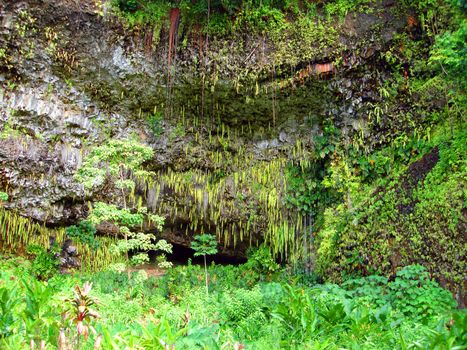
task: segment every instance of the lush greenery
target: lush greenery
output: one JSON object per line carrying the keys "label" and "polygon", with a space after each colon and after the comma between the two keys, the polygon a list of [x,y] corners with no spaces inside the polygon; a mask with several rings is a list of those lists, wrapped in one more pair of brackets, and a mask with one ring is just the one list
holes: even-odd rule
{"label": "lush greenery", "polygon": [[335,282],[378,273],[393,277],[398,267],[416,263],[424,265],[432,275],[458,295],[462,295],[465,267],[461,257],[466,255],[465,229],[467,224],[465,217],[465,183],[467,135],[465,129],[466,102],[465,97],[465,9],[461,3],[453,1],[403,1],[401,11],[416,10],[420,21],[414,20],[419,32],[408,31],[397,36],[379,62],[387,79],[376,84],[379,98],[367,104],[367,121],[344,135],[339,128],[339,118],[329,119],[322,123],[320,133],[314,136],[314,160],[306,167],[291,163],[287,171],[288,185],[286,204],[314,217],[315,272],[326,280]]}
{"label": "lush greenery", "polygon": [[351,195],[352,211],[345,205],[327,209],[324,214],[322,228],[319,234],[318,263],[324,276],[332,277],[337,280],[358,274],[384,273],[389,274],[394,271],[395,267],[410,264],[414,259],[428,267],[432,274],[452,287],[463,280],[465,271],[461,257],[466,254],[463,238],[465,198],[465,145],[467,141],[465,130],[459,130],[454,133],[453,137],[438,143],[418,161],[411,164],[406,170],[378,182],[378,187],[360,185]]}
{"label": "lush greenery", "polygon": [[[164,218],[149,212],[141,203],[128,202],[129,195],[134,193],[136,186],[136,177],[144,177],[151,174],[143,169],[142,164],[153,156],[153,152],[151,148],[132,140],[110,140],[108,143],[92,149],[75,176],[84,186],[89,191],[98,189],[115,190],[113,198],[122,207],[104,202],[95,202],[88,219],[90,224],[95,225],[103,223],[112,223],[117,229],[119,235],[124,237],[111,247],[114,254],[125,256],[127,264],[138,265],[149,261],[148,250],[161,250],[166,253],[171,253],[172,246],[163,240],[156,243],[156,236],[150,233],[146,233],[142,230],[138,232],[134,232],[138,227],[142,227],[145,222],[154,226],[156,230],[160,231],[164,223]],[[78,237],[82,239],[86,226],[89,233],[89,225],[83,225],[82,221],[79,229],[74,227],[68,228],[67,233],[81,233]],[[160,257],[160,264],[166,267],[170,266],[163,253]],[[88,244],[93,242],[92,238],[86,238]]]}
{"label": "lush greenery", "polygon": [[194,1],[188,0],[174,1],[152,0],[113,0],[113,6],[124,14],[129,23],[133,25],[156,24],[167,17],[171,8],[179,8],[182,13],[182,18],[188,25],[201,24],[205,26],[205,30],[212,33],[225,34],[244,25],[256,31],[265,31],[273,29],[286,27],[287,16],[300,16],[304,15],[317,16],[318,12],[327,16],[344,16],[348,13],[357,9],[367,10],[371,0],[360,0],[356,1],[344,0],[312,1],[303,2],[298,0],[203,0]]}
{"label": "lush greenery", "polygon": [[9,197],[7,193],[0,191],[0,203],[4,201],[7,201]]}
{"label": "lush greenery", "polygon": [[455,303],[450,294],[428,278],[425,270],[420,266],[409,266],[399,271],[393,281],[377,276],[351,280],[340,287],[336,285],[307,285],[298,281],[300,276],[280,270],[269,276],[269,280],[260,282],[260,276],[245,266],[221,266],[213,265],[209,267],[211,293],[207,297],[204,291],[203,268],[190,264],[169,270],[164,277],[148,277],[144,271],[136,272],[128,279],[127,275],[110,271],[103,271],[90,275],[55,276],[46,283],[38,281],[30,274],[30,263],[18,259],[2,259],[0,278],[0,342],[2,349],[16,350],[28,347],[33,343],[45,349],[56,349],[59,344],[67,344],[75,349],[163,349],[174,344],[176,349],[232,349],[242,344],[249,349],[462,349],[467,341],[465,331],[467,316],[466,312],[453,310]]}
{"label": "lush greenery", "polygon": [[81,220],[78,225],[74,225],[67,227],[65,231],[67,236],[75,242],[79,242],[85,244],[93,249],[97,249],[99,246],[99,242],[96,237],[96,228],[91,222],[86,220]]}
{"label": "lush greenery", "polygon": [[[275,108],[266,134],[254,131],[250,125],[231,128],[213,119],[207,124],[181,116],[176,122],[156,109],[143,119],[131,118],[131,123],[139,122],[150,132],[124,139],[108,139],[83,150],[83,158],[75,175],[85,200],[93,198],[85,219],[65,229],[49,229],[2,207],[11,205],[8,193],[0,192],[0,231],[2,258],[0,264],[0,349],[242,349],[467,349],[467,312],[455,309],[465,301],[467,131],[465,127],[466,104],[466,7],[463,1],[445,0],[401,1],[393,14],[408,22],[365,63],[343,65],[344,55],[351,49],[361,61],[361,48],[347,48],[339,36],[344,17],[354,10],[374,15],[373,1],[225,0],[113,0],[113,7],[133,30],[157,35],[163,26],[182,32],[181,47],[188,32],[199,36],[203,45],[214,39],[233,41],[248,33],[267,42],[271,60],[259,69],[249,73],[255,84],[255,96],[264,87],[274,101],[281,82],[303,90],[319,58],[343,70],[327,85],[330,106],[347,106],[349,98],[360,99],[358,115],[350,118],[329,111],[327,115],[301,117],[292,142],[271,129],[288,130],[276,124]],[[203,256],[204,266],[189,264],[175,267],[167,260],[174,247],[159,236],[165,225],[191,246],[195,256]],[[62,250],[57,243],[71,238],[81,255],[83,268],[68,275],[59,274]],[[247,263],[237,266],[207,265],[207,256],[218,254],[218,243],[229,249],[249,249]],[[174,160],[155,161],[154,148],[176,143]],[[5,123],[0,138],[8,140],[22,132]],[[369,79],[372,89],[351,86]],[[238,92],[242,77],[240,73],[232,79]],[[156,265],[148,253],[156,251]],[[5,187],[12,198],[18,193]],[[304,87],[296,87],[298,75]],[[7,63],[0,50],[0,61]],[[25,255],[29,260],[12,256]]]}

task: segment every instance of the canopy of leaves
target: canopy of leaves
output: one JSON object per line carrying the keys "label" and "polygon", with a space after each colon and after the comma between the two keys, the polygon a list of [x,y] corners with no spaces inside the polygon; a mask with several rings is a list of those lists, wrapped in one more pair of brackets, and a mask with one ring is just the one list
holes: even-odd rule
{"label": "canopy of leaves", "polygon": [[[109,140],[106,144],[93,148],[86,157],[76,175],[76,179],[84,185],[86,189],[90,189],[101,186],[105,181],[107,176],[114,177],[118,177],[122,170],[130,171],[137,175],[142,175],[146,173],[141,168],[142,164],[153,157],[153,150],[149,147],[132,140]],[[119,188],[132,186],[126,182],[122,180],[119,183]]]}
{"label": "canopy of leaves", "polygon": [[96,225],[105,222],[112,222],[118,225],[130,227],[134,227],[143,224],[144,219],[144,215],[138,212],[133,213],[128,209],[123,208],[119,208],[113,204],[109,204],[101,202],[95,203],[91,212],[88,218],[90,222]]}
{"label": "canopy of leaves", "polygon": [[203,234],[201,235],[196,235],[194,240],[191,244],[191,248],[196,251],[195,252],[194,256],[211,255],[216,254],[217,252],[217,241],[214,235],[208,234]]}

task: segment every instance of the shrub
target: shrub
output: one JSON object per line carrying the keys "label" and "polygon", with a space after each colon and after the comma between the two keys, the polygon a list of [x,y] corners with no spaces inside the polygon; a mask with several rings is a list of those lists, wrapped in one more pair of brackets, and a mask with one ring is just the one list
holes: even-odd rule
{"label": "shrub", "polygon": [[7,201],[9,197],[7,193],[0,191],[0,203],[3,202]]}
{"label": "shrub", "polygon": [[407,317],[425,322],[437,314],[452,310],[456,306],[456,302],[448,291],[439,287],[438,283],[430,279],[429,274],[423,266],[417,265],[412,265],[404,268],[397,273],[394,282],[389,283],[389,288],[388,301],[397,309]]}
{"label": "shrub", "polygon": [[147,122],[152,133],[155,137],[156,137],[160,136],[163,132],[162,121],[163,121],[162,114],[158,113],[155,113],[147,117]]}
{"label": "shrub", "polygon": [[342,287],[350,291],[349,297],[357,298],[368,306],[372,305],[377,306],[389,305],[399,313],[406,317],[420,321],[425,323],[431,320],[433,316],[453,309],[457,305],[451,294],[446,290],[441,288],[435,281],[431,280],[428,273],[424,267],[419,265],[410,265],[397,272],[394,281],[388,281],[387,278],[379,276],[371,276],[359,279],[350,280],[344,283]]}
{"label": "shrub", "polygon": [[83,220],[76,226],[74,225],[67,227],[65,231],[68,237],[81,243],[88,245],[91,249],[96,250],[99,246],[99,241],[95,237],[96,229],[94,225],[89,221]]}
{"label": "shrub", "polygon": [[27,253],[33,255],[34,259],[31,265],[31,273],[39,279],[42,280],[47,280],[52,277],[58,272],[59,264],[59,257],[60,247],[55,242],[47,251],[45,248],[38,245],[29,245],[27,248]]}
{"label": "shrub", "polygon": [[280,266],[275,260],[272,256],[270,249],[266,245],[262,245],[255,249],[250,249],[248,256],[248,260],[246,264],[245,263],[245,268],[250,269],[261,275],[266,274],[264,275],[269,275],[279,270]]}

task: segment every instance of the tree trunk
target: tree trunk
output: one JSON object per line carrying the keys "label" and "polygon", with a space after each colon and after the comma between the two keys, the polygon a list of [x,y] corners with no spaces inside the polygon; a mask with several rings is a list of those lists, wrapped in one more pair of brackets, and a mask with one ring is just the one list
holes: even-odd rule
{"label": "tree trunk", "polygon": [[205,275],[206,292],[207,297],[209,296],[208,287],[208,274],[207,270],[206,255],[203,255],[204,259]]}

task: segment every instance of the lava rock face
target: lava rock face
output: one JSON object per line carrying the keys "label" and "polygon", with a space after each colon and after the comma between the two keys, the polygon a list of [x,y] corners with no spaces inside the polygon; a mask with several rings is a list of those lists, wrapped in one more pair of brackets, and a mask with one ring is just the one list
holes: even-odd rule
{"label": "lava rock face", "polygon": [[[336,24],[339,36],[333,47],[326,48],[314,61],[325,67],[332,67],[331,75],[326,78],[315,76],[301,82],[294,78],[316,69],[310,62],[300,62],[294,67],[284,67],[283,71],[293,71],[293,77],[271,75],[273,46],[262,36],[244,36],[242,45],[237,45],[237,39],[211,38],[209,52],[201,52],[194,33],[186,34],[188,44],[177,52],[176,65],[167,68],[168,34],[163,31],[157,43],[147,40],[144,32],[126,31],[120,21],[105,9],[103,16],[95,7],[94,1],[69,2],[64,0],[7,1],[0,8],[0,75],[0,189],[6,189],[11,197],[5,208],[18,210],[20,214],[50,225],[70,225],[85,217],[88,209],[87,202],[114,197],[111,191],[87,194],[73,177],[88,149],[109,139],[135,137],[155,150],[154,159],[146,165],[150,170],[163,171],[170,169],[183,172],[193,169],[228,177],[235,169],[227,160],[225,169],[218,170],[208,158],[219,149],[199,142],[198,137],[208,138],[214,124],[225,125],[234,131],[230,144],[219,146],[235,155],[245,150],[258,163],[288,156],[291,146],[301,139],[312,148],[312,135],[319,132],[316,121],[333,117],[345,133],[357,129],[368,108],[368,102],[379,100],[373,85],[385,78],[369,68],[397,32],[403,29],[405,22],[393,14],[394,2],[385,1],[377,5],[377,14],[350,14],[342,24]],[[232,180],[226,180],[224,197],[231,201],[240,196],[245,205],[221,213],[232,224],[250,217],[257,204],[252,195],[238,190]],[[192,219],[181,213],[170,219],[163,236],[170,241],[187,247],[191,239],[179,229]],[[167,189],[163,192],[165,200],[189,206],[193,199],[189,196],[181,197]],[[228,243],[223,249],[224,254],[243,255],[248,244],[244,243]],[[157,109],[165,113],[159,124],[160,132],[155,133],[144,117],[156,113]],[[341,50],[343,64],[335,70],[330,63],[337,48]],[[247,76],[255,72],[255,80],[248,82],[239,83],[238,76]],[[190,127],[181,128],[180,120],[199,120]],[[203,66],[201,58],[206,56],[216,63]],[[204,226],[213,228],[216,222],[206,222]],[[244,129],[250,128],[250,136],[243,136]],[[211,77],[206,84],[204,76]],[[257,237],[262,237],[258,227]]]}

